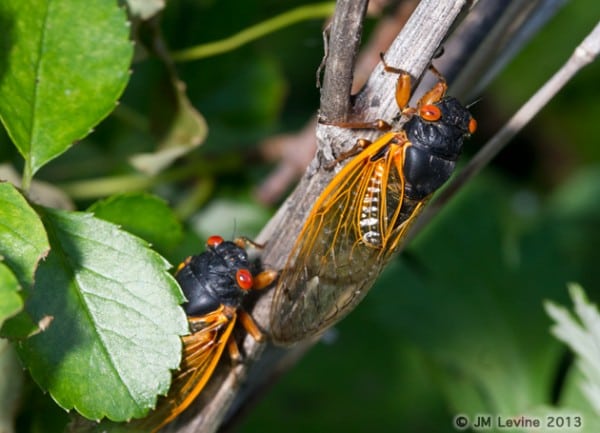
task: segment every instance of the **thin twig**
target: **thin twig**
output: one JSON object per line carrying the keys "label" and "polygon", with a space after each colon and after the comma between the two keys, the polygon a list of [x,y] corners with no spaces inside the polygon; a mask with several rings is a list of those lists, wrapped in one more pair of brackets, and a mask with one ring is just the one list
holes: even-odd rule
{"label": "thin twig", "polygon": [[566,62],[543,87],[538,90],[484,146],[461,171],[450,181],[448,185],[426,209],[415,225],[412,234],[416,233],[430,221],[439,211],[458,191],[496,156],[501,149],[555,96],[581,69],[592,62],[598,55],[600,51],[600,22],[574,51],[570,58]]}
{"label": "thin twig", "polygon": [[329,36],[325,56],[327,57],[320,103],[320,114],[323,118],[334,121],[345,120],[350,108],[350,91],[353,79],[354,62],[359,49],[362,31],[362,26],[368,3],[368,0],[339,0],[336,5],[336,10],[331,25],[328,30]]}
{"label": "thin twig", "polygon": [[[462,33],[467,40],[479,42],[478,46],[466,46],[463,42],[458,44],[466,51],[461,55],[469,57],[467,67],[463,67],[459,70],[446,70],[442,67],[447,79],[453,83],[451,90],[453,95],[459,95],[467,98],[466,101],[476,98],[500,71],[539,29],[565,4],[567,0],[514,0],[510,2],[503,0],[481,0],[474,8],[474,12],[463,25],[472,27],[473,32],[485,32],[477,35],[467,31]],[[449,56],[444,56],[441,61],[450,61]],[[481,20],[477,23],[471,23],[470,20]]]}

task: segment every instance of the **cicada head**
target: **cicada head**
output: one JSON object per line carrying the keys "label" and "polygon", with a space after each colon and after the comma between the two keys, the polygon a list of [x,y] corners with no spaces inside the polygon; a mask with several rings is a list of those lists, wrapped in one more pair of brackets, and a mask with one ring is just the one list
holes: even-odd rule
{"label": "cicada head", "polygon": [[431,154],[452,161],[457,160],[461,152],[464,139],[475,131],[475,122],[470,113],[455,97],[445,97],[435,103],[421,107],[417,113],[406,123],[405,128],[408,138],[412,145],[419,147]]}
{"label": "cicada head", "polygon": [[254,285],[252,274],[250,270],[251,265],[246,250],[233,242],[222,240],[218,241],[212,238],[207,244],[208,248],[204,253],[190,257],[182,268],[177,272],[176,277],[188,301],[184,306],[186,313],[193,316],[205,314],[218,308],[221,304],[236,308],[240,305],[241,301],[245,295]]}

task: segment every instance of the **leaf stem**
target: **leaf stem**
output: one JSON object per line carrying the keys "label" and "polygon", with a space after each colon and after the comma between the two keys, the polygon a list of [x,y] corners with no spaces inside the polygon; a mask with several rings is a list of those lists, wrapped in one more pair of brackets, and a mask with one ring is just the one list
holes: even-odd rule
{"label": "leaf stem", "polygon": [[302,6],[291,10],[247,28],[233,35],[223,39],[174,52],[172,56],[173,60],[177,62],[183,62],[196,60],[224,53],[232,50],[268,34],[296,23],[306,20],[329,17],[334,13],[335,2],[325,2]]}
{"label": "leaf stem", "polygon": [[59,187],[73,199],[89,199],[107,196],[120,192],[142,190],[150,187],[157,182],[157,178],[150,177],[138,174],[133,174],[129,175],[115,176],[87,180],[83,180],[62,185]]}
{"label": "leaf stem", "polygon": [[30,188],[33,175],[31,167],[31,163],[30,158],[26,158],[24,167],[23,172],[21,188],[27,194]]}
{"label": "leaf stem", "polygon": [[205,177],[210,177],[214,174],[224,171],[234,171],[240,167],[241,159],[228,157],[214,161],[190,160],[187,164],[167,170],[156,176],[149,176],[137,173],[115,176],[111,176],[75,181],[58,185],[59,188],[73,199],[78,200],[95,199],[119,193],[142,190],[149,188],[161,183],[178,181],[192,177],[198,177],[198,173],[202,173]]}

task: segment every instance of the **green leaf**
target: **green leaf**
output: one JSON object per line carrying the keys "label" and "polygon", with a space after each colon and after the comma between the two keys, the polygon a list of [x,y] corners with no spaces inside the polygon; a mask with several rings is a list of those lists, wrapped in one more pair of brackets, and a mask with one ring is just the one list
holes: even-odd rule
{"label": "green leaf", "polygon": [[546,302],[545,307],[548,314],[555,322],[552,331],[553,335],[570,347],[577,357],[577,363],[584,376],[584,380],[581,381],[580,385],[590,404],[595,410],[597,415],[600,416],[600,314],[596,305],[590,303],[581,287],[575,284],[569,284],[570,297],[573,301],[576,317],[572,316],[566,309],[551,302]]}
{"label": "green leaf", "polygon": [[9,268],[14,272],[21,285],[27,289],[33,282],[33,277],[37,263],[48,252],[49,246],[44,227],[38,216],[17,189],[11,184],[3,182],[0,185],[0,252]]}
{"label": "green leaf", "polygon": [[0,262],[0,329],[6,319],[12,317],[22,309],[23,303],[21,298],[18,293],[20,289],[20,287],[15,277],[12,273],[6,266],[4,263]]}
{"label": "green leaf", "polygon": [[73,142],[87,135],[91,129],[112,111],[128,80],[133,47],[128,38],[129,28],[124,10],[118,7],[116,1],[92,0],[80,4],[65,0],[3,0],[0,4],[0,14],[2,21],[0,36],[0,49],[4,54],[4,63],[0,65],[0,117],[13,141],[24,158],[30,177],[43,165],[69,148]]}
{"label": "green leaf", "polygon": [[51,251],[36,273],[36,283],[25,307],[35,322],[47,322],[46,330],[18,343],[19,354],[35,380],[44,390],[48,390],[58,404],[68,410],[74,408],[85,417],[92,419],[108,418],[117,422],[143,416],[155,404],[157,394],[168,392],[172,370],[178,367],[181,354],[181,334],[187,333],[187,321],[182,309],[177,306],[184,298],[175,280],[166,270],[170,266],[162,257],[150,250],[145,242],[121,230],[114,225],[84,213],[75,213],[39,208],[49,234]]}
{"label": "green leaf", "polygon": [[[70,197],[60,188],[47,181],[34,180],[31,183],[28,194],[30,197],[34,197],[36,203],[49,207],[72,210],[76,207]],[[0,163],[0,179],[7,181],[17,187],[20,187],[21,183],[22,177],[10,163]]]}
{"label": "green leaf", "polygon": [[165,202],[158,197],[145,193],[130,193],[117,195],[95,203],[88,209],[97,217],[121,226],[127,231],[136,235],[149,242],[158,249],[168,250],[180,243],[182,236],[182,228],[179,221]]}

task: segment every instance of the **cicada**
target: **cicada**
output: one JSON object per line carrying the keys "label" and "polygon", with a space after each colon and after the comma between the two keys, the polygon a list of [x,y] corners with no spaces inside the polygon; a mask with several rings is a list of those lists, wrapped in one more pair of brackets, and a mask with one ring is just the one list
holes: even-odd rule
{"label": "cicada", "polygon": [[233,241],[225,241],[219,236],[212,236],[207,241],[207,250],[199,255],[188,257],[179,267],[175,276],[188,301],[183,306],[188,316],[190,334],[183,337],[183,358],[179,370],[175,372],[170,389],[166,397],[161,397],[155,410],[146,418],[130,423],[137,429],[155,432],[173,420],[190,405],[206,385],[227,346],[231,359],[237,362],[242,358],[232,333],[238,319],[250,335],[257,340],[263,339],[262,334],[248,313],[241,309],[242,298],[251,290],[265,288],[276,279],[276,272],[268,270],[257,273],[253,271],[245,246],[250,241],[244,238]]}
{"label": "cicada", "polygon": [[[270,326],[272,339],[276,344],[287,345],[316,336],[345,316],[362,300],[392,255],[406,238],[408,230],[431,196],[452,174],[466,138],[476,130],[476,123],[468,110],[456,98],[446,95],[447,86],[443,77],[432,67],[439,81],[418,102],[416,107],[408,107],[411,83],[410,74],[389,66],[384,62],[385,70],[399,75],[396,91],[396,98],[401,114],[408,118],[402,127],[394,131],[385,121],[380,129],[390,130],[374,141],[359,140],[355,148],[341,158],[356,154],[335,176],[316,201],[292,249],[278,282],[270,312]],[[334,124],[341,127],[363,128],[383,122]]]}

